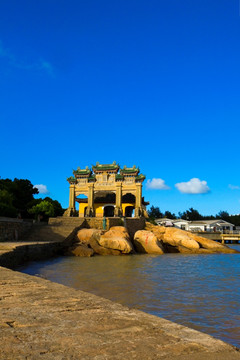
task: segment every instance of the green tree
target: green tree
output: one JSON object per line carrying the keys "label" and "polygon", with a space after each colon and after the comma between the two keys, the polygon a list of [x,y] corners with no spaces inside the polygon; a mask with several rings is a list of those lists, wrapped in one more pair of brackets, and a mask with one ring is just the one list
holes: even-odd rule
{"label": "green tree", "polygon": [[228,212],[226,211],[220,211],[218,212],[220,213],[216,214],[216,218],[219,219],[226,220],[224,221],[231,222],[230,220],[230,216]]}
{"label": "green tree", "polygon": [[7,189],[3,189],[1,190],[0,191],[0,216],[12,217],[16,217],[17,213],[17,209],[13,206],[12,201],[13,203],[13,195],[6,190]]}
{"label": "green tree", "polygon": [[160,211],[159,207],[157,207],[151,206],[150,210],[148,210],[148,212],[149,218],[153,219],[162,218],[163,216],[162,212]]}
{"label": "green tree", "polygon": [[179,214],[180,218],[181,218],[185,220],[193,221],[195,220],[199,220],[203,219],[203,217],[198,211],[198,210],[191,208],[188,210],[187,210],[184,212],[183,213],[179,212]]}
{"label": "green tree", "polygon": [[207,220],[212,220],[216,219],[215,216],[211,215],[205,215],[207,216],[202,216],[202,219]]}
{"label": "green tree", "polygon": [[34,199],[30,202],[28,204],[28,208],[30,209],[34,206],[41,203],[41,202],[45,200],[49,202],[53,205],[54,211],[53,217],[54,215],[54,217],[58,216],[62,216],[65,210],[62,207],[60,203],[56,200],[54,200],[49,197],[45,197],[44,199],[42,198]]}
{"label": "green tree", "polygon": [[230,218],[230,223],[234,224],[236,226],[240,226],[240,214],[236,215],[230,215],[229,220]]}
{"label": "green tree", "polygon": [[46,200],[44,200],[42,201],[28,210],[28,211],[30,214],[34,214],[36,218],[40,218],[38,217],[40,216],[45,220],[52,216],[54,216],[54,208],[52,204],[48,201]]}
{"label": "green tree", "polygon": [[[11,206],[16,209],[16,213],[21,213],[22,217],[28,217],[29,215],[27,211],[28,207],[28,203],[32,201],[34,199],[33,195],[38,193],[38,189],[34,188],[34,187],[29,180],[25,179],[19,179],[15,178],[13,181],[9,179],[0,179],[0,190],[6,190],[11,196]],[[5,208],[9,204],[7,199],[3,200],[3,204],[5,204]],[[5,216],[9,216],[7,215],[5,214]]]}
{"label": "green tree", "polygon": [[53,205],[54,209],[54,215],[53,215],[54,217],[58,216],[62,216],[64,212],[64,210],[61,205],[57,200],[54,200],[49,197],[45,197],[44,201],[45,200],[48,201]]}
{"label": "green tree", "polygon": [[21,212],[23,217],[27,216],[28,212],[27,213],[28,204],[32,199],[33,201],[33,195],[38,194],[38,189],[33,187],[32,183],[29,180],[25,179],[17,179],[15,178],[13,182],[13,194],[14,196],[13,205],[19,210],[17,211]]}
{"label": "green tree", "polygon": [[169,219],[176,219],[176,215],[175,214],[170,212],[171,211],[165,211],[164,216],[165,217]]}
{"label": "green tree", "polygon": [[48,210],[43,209],[38,213],[46,218],[48,216],[63,216],[64,210],[59,202],[50,198],[50,197],[35,199],[33,195],[38,194],[38,189],[34,187],[30,181],[26,179],[19,179],[15,178],[13,181],[9,179],[0,179],[0,216],[15,217],[19,214],[25,218],[32,217],[32,215],[36,213],[27,210],[35,209],[34,211],[38,212],[39,207],[34,208],[45,200],[53,206],[53,213],[49,209],[50,213],[47,214]]}
{"label": "green tree", "polygon": [[6,190],[7,189],[3,189],[1,190],[0,188],[0,202],[2,202],[7,204],[12,205],[13,199],[13,195]]}

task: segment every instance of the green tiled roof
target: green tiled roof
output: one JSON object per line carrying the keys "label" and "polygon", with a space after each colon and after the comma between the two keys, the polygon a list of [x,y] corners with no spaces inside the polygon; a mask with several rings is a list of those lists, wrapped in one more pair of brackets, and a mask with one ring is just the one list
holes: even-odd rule
{"label": "green tiled roof", "polygon": [[76,178],[74,176],[70,176],[71,177],[67,178],[67,181],[70,183],[76,183]]}
{"label": "green tiled roof", "polygon": [[[127,167],[126,165],[121,169],[119,165],[115,161],[111,164],[101,164],[97,161],[96,165],[93,165],[91,170],[87,165],[85,169],[80,169],[82,168],[78,167],[77,170],[73,170],[73,174],[75,175],[68,178],[67,177],[67,181],[71,184],[77,183],[77,179],[82,176],[88,179],[88,182],[92,182],[96,181],[96,177],[94,173],[105,172],[105,171],[110,172],[114,172],[115,174],[115,180],[118,181],[123,181],[125,176],[126,177],[130,175],[135,177],[135,181],[142,181],[146,179],[145,175],[141,174],[139,174],[140,170],[139,168],[134,165],[131,167]],[[93,174],[92,171],[94,172]]]}
{"label": "green tiled roof", "polygon": [[73,170],[73,174],[76,175],[89,175],[91,174],[91,170],[87,167],[84,169],[80,169],[80,167],[78,167],[77,170]]}
{"label": "green tiled roof", "polygon": [[145,180],[146,177],[144,176],[146,175],[140,174],[138,176],[137,175],[135,179],[138,181],[141,180]]}
{"label": "green tiled roof", "polygon": [[128,169],[125,165],[120,171],[120,172],[123,176],[124,174],[127,175],[134,174],[132,175],[136,174],[136,176],[139,172],[141,170],[134,165],[133,167],[129,168]]}
{"label": "green tiled roof", "polygon": [[123,180],[124,177],[120,174],[116,174],[115,179],[118,180]]}
{"label": "green tiled roof", "polygon": [[99,171],[115,171],[119,169],[119,165],[114,162],[111,164],[102,164],[96,163],[95,167],[93,164],[92,168],[94,172]]}

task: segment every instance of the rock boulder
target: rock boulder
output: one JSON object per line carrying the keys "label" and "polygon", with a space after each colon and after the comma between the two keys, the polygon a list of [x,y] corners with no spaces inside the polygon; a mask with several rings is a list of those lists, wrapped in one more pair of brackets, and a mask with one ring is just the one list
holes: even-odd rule
{"label": "rock boulder", "polygon": [[94,232],[89,241],[89,244],[96,254],[103,255],[121,255],[121,252],[118,250],[112,249],[110,248],[106,248],[100,245],[99,242],[102,232],[99,230],[98,232]]}
{"label": "rock boulder", "polygon": [[201,248],[211,250],[215,252],[222,252],[227,253],[227,252],[231,253],[235,253],[236,251],[224,245],[213,240],[208,239],[200,236],[194,235],[196,234],[191,234],[193,239],[194,239],[199,243]]}
{"label": "rock boulder", "polygon": [[82,228],[84,229],[80,229],[77,234],[77,239],[80,244],[89,244],[89,242],[91,238],[91,237],[94,233],[99,231],[98,229],[94,229]]}
{"label": "rock boulder", "polygon": [[236,253],[239,252],[215,241],[204,238],[194,234],[194,233],[176,228],[172,227],[167,227],[159,226],[148,223],[146,223],[146,229],[154,234],[157,238],[157,239],[163,243],[164,251],[167,252],[195,253],[214,253],[218,252],[225,253]]}
{"label": "rock boulder", "polygon": [[74,247],[69,249],[67,253],[67,255],[78,256],[89,257],[94,255],[94,250],[85,245],[78,245]]}
{"label": "rock boulder", "polygon": [[133,243],[134,241],[134,245],[136,248],[137,252],[141,253],[156,254],[162,254],[164,253],[163,248],[161,243],[157,238],[151,231],[144,230],[140,230],[135,233]]}
{"label": "rock boulder", "polygon": [[125,228],[120,226],[116,226],[111,228],[109,228],[111,229],[102,235],[101,235],[98,241],[99,245],[105,248],[110,249],[117,250],[124,254],[130,253],[133,252],[133,247],[130,240],[129,235]]}
{"label": "rock boulder", "polygon": [[175,228],[170,227],[166,227],[162,239],[163,242],[171,245],[174,246],[180,247],[178,251],[182,252],[181,249],[183,247],[192,250],[198,250],[200,247],[197,241],[195,240],[191,237],[191,233]]}

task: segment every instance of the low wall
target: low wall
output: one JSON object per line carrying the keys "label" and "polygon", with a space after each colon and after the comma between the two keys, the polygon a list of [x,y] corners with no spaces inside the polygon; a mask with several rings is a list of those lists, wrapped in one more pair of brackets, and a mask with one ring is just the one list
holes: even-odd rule
{"label": "low wall", "polygon": [[221,239],[221,233],[214,233],[214,232],[212,233],[208,232],[210,233],[206,232],[195,232],[193,233],[197,235],[211,240],[215,240],[220,241]]}
{"label": "low wall", "polygon": [[59,255],[62,251],[63,246],[61,242],[55,242],[51,243],[39,243],[31,244],[21,243],[17,246],[15,245],[9,246],[9,249],[7,249],[3,252],[0,246],[0,266],[6,267],[12,269],[28,261],[32,261],[41,260],[53,257]]}
{"label": "low wall", "polygon": [[0,217],[0,241],[14,241],[18,240],[31,229],[32,225],[32,221],[25,221],[22,219],[16,219],[12,218]]}

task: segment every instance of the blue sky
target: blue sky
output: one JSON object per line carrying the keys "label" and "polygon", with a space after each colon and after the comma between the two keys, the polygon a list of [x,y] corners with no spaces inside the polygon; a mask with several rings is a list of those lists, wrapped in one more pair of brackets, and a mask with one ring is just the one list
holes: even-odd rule
{"label": "blue sky", "polygon": [[238,0],[150,0],[146,1],[138,0],[75,0],[9,0],[0,2],[0,101],[1,143],[0,177],[5,178],[29,178],[32,183],[45,185],[51,197],[60,201],[64,207],[68,207],[68,184],[66,180],[78,166],[83,167],[97,163],[111,163],[115,160],[122,166],[138,165],[147,178],[143,187],[143,195],[153,205],[177,213],[193,206],[203,214],[214,214],[224,209],[232,213],[240,213],[239,143],[240,95],[240,21]]}

